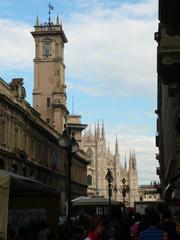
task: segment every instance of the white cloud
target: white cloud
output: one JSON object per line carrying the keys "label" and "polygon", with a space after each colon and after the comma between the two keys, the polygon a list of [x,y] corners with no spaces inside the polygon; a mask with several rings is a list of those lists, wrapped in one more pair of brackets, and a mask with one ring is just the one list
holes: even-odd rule
{"label": "white cloud", "polygon": [[1,32],[0,43],[1,49],[0,54],[1,64],[0,69],[3,69],[4,71],[8,69],[19,69],[19,70],[23,69],[27,69],[33,65],[32,60],[34,56],[34,45],[33,39],[30,34],[31,27],[28,25],[20,22],[1,19],[0,20],[0,26]]}
{"label": "white cloud", "polygon": [[115,143],[115,134],[117,133],[121,158],[121,162],[123,163],[125,158],[125,154],[126,154],[126,158],[129,154],[129,149],[135,149],[136,151],[137,163],[138,167],[139,179],[139,183],[142,184],[148,184],[152,181],[157,181],[159,180],[157,175],[156,174],[156,168],[158,165],[158,163],[155,157],[156,152],[157,154],[157,149],[155,146],[155,137],[153,136],[149,136],[147,133],[148,130],[146,126],[136,125],[130,125],[122,124],[118,126],[112,129],[113,128],[108,127],[106,131],[107,133],[107,141],[109,141],[112,151],[114,151]]}
{"label": "white cloud", "polygon": [[[156,44],[153,39],[153,33],[158,28],[155,20],[157,0],[148,0],[135,4],[122,4],[115,8],[109,8],[100,1],[95,0],[91,8],[88,7],[88,11],[76,12],[72,13],[68,21],[64,21],[65,27],[65,31],[68,37],[69,41],[65,50],[66,75],[71,79],[77,79],[69,86],[72,88],[77,88],[86,93],[96,95],[106,95],[110,94],[123,95],[155,94],[156,82]],[[32,27],[26,24],[14,21],[0,19],[0,26],[1,32],[0,45],[4,47],[0,50],[0,58],[3,59],[0,69],[28,69],[32,64],[32,60],[34,57],[34,41],[30,33]],[[88,5],[88,1],[84,0],[76,0],[81,6]]]}
{"label": "white cloud", "polygon": [[68,77],[72,77],[77,79],[75,87],[81,90],[92,89],[105,95],[110,94],[124,95],[131,94],[151,94],[155,95],[156,81],[156,44],[153,39],[153,34],[157,27],[155,16],[156,8],[156,0],[136,4],[124,4],[115,9],[108,9],[104,7],[95,8],[88,13],[74,13],[71,17],[70,21],[66,23],[65,29],[69,40],[66,50],[66,57],[67,73]]}

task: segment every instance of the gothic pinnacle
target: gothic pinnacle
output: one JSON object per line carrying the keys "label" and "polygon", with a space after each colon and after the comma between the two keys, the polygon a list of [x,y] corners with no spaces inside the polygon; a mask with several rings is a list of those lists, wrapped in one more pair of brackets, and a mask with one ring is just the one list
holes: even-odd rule
{"label": "gothic pinnacle", "polygon": [[39,26],[39,17],[37,15],[36,20],[36,26]]}
{"label": "gothic pinnacle", "polygon": [[56,20],[56,25],[60,25],[59,16],[58,14]]}

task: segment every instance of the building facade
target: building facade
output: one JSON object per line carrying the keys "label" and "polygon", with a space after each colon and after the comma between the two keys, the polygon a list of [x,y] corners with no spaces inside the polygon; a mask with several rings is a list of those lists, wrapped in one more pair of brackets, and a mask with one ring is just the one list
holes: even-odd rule
{"label": "building facade", "polygon": [[115,147],[115,154],[111,153],[109,146],[107,146],[105,132],[104,124],[100,127],[99,122],[96,127],[94,132],[90,129],[86,131],[83,137],[83,149],[86,154],[87,159],[89,163],[87,173],[88,191],[88,195],[92,196],[97,195],[103,196],[108,198],[109,194],[108,189],[108,183],[105,177],[107,173],[107,169],[111,169],[113,177],[112,188],[112,199],[122,201],[123,199],[122,193],[123,187],[122,179],[125,178],[126,182],[126,185],[128,185],[130,190],[126,195],[126,206],[133,206],[134,202],[139,200],[138,180],[138,176],[136,160],[135,152],[130,150],[128,169],[127,166],[126,159],[123,167],[120,160],[120,156],[118,142],[116,138]]}
{"label": "building facade", "polygon": [[158,101],[156,113],[157,115],[157,125],[156,146],[160,149],[156,156],[156,157],[159,162],[160,167],[157,168],[157,173],[160,178],[162,190],[162,198],[168,200],[180,198],[180,103],[179,105],[180,97],[180,86],[179,82],[180,74],[180,17],[179,13],[180,9],[180,5],[178,0],[173,1],[163,0],[159,0],[159,29],[157,33],[155,33],[155,39],[158,43],[157,54],[157,63],[158,79],[157,83],[158,91]]}
{"label": "building facade", "polygon": [[157,201],[161,199],[160,192],[158,192],[158,190],[156,186],[152,183],[148,185],[141,185],[139,188],[139,193],[140,201]]}

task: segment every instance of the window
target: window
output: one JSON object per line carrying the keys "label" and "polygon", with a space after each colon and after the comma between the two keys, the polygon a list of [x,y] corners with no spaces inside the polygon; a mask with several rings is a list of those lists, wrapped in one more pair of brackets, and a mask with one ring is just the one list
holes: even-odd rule
{"label": "window", "polygon": [[50,98],[47,98],[47,107],[50,107]]}
{"label": "window", "polygon": [[51,43],[47,42],[45,44],[44,42],[43,51],[43,55],[47,57],[51,55]]}
{"label": "window", "polygon": [[87,183],[88,185],[92,185],[92,177],[93,176],[89,175],[87,177]]}
{"label": "window", "polygon": [[86,153],[87,161],[88,159],[90,166],[92,164],[92,160],[93,152],[91,149],[92,148],[89,148]]}

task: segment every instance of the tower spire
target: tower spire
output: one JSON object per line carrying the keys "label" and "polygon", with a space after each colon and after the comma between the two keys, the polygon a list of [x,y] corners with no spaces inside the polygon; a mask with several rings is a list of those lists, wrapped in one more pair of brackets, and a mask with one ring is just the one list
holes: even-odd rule
{"label": "tower spire", "polygon": [[58,14],[56,20],[56,25],[60,25],[59,16]]}
{"label": "tower spire", "polygon": [[94,135],[96,141],[97,138],[97,129],[96,124],[95,122],[95,126]]}
{"label": "tower spire", "polygon": [[104,121],[102,119],[102,123],[101,134],[101,138],[104,143],[105,141],[105,134]]}
{"label": "tower spire", "polygon": [[132,164],[134,169],[136,169],[136,163],[137,165],[136,161],[136,157],[135,148],[133,151],[133,160]]}
{"label": "tower spire", "polygon": [[119,148],[117,136],[116,134],[116,138],[115,149],[115,156],[118,157],[119,157]]}
{"label": "tower spire", "polygon": [[39,17],[37,15],[36,20],[36,26],[39,26]]}
{"label": "tower spire", "polygon": [[100,140],[100,130],[99,121],[98,119],[97,128],[97,140]]}
{"label": "tower spire", "polygon": [[125,160],[124,165],[124,169],[127,170],[127,164],[126,157],[126,153],[125,155]]}
{"label": "tower spire", "polygon": [[133,169],[132,168],[132,151],[133,150],[129,149],[129,170]]}

